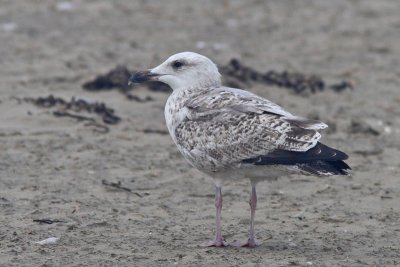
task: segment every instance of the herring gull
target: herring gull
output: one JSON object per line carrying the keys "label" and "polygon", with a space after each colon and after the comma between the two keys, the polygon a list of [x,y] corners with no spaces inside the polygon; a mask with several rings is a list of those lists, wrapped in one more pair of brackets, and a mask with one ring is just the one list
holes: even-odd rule
{"label": "herring gull", "polygon": [[222,86],[220,74],[216,65],[207,57],[191,52],[182,52],[174,55],[158,66],[149,70],[137,72],[130,78],[130,82],[137,83],[148,81],[160,81],[170,86],[173,90],[167,101],[165,108],[165,119],[171,137],[184,158],[193,166],[214,179],[216,188],[215,200],[216,214],[216,224],[215,239],[204,245],[221,247],[228,245],[222,236],[221,225],[222,193],[221,188],[224,181],[236,178],[249,178],[251,183],[250,207],[251,211],[249,237],[243,242],[235,243],[240,246],[255,247],[258,243],[255,238],[254,225],[255,211],[257,202],[256,187],[257,182],[295,173],[318,176],[341,175],[348,175],[351,168],[343,161],[349,157],[344,153],[318,142],[322,135],[318,131],[327,127],[325,123],[293,115],[275,103],[247,91]]}

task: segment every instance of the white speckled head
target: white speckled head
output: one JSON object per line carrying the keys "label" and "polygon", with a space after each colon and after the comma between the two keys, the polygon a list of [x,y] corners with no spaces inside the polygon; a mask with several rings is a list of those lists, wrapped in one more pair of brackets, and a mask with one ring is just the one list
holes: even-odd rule
{"label": "white speckled head", "polygon": [[167,84],[174,90],[193,88],[201,88],[213,86],[219,87],[221,84],[221,76],[216,65],[208,58],[199,54],[192,52],[183,52],[171,56],[164,62],[150,71],[150,73],[158,76],[157,80]]}

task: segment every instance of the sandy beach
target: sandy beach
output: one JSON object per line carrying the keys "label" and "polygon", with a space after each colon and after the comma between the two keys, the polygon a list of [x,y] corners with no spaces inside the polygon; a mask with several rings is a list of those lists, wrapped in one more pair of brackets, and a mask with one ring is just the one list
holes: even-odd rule
{"label": "sandy beach", "polygon": [[[400,2],[387,0],[379,1],[307,1],[172,1],[20,1],[4,0],[0,6],[0,186],[0,266],[400,266]],[[171,55],[183,51],[193,51],[207,56],[223,67],[234,58],[260,72],[271,70],[317,75],[328,84],[349,81],[355,87],[338,92],[331,90],[296,93],[285,88],[251,81],[237,81],[243,88],[276,102],[292,113],[326,122],[331,127],[324,131],[322,141],[349,154],[348,164],[353,168],[353,176],[320,178],[296,175],[258,184],[258,204],[256,216],[256,234],[262,245],[254,249],[240,248],[204,248],[197,246],[214,235],[214,185],[211,179],[188,165],[178,151],[167,133],[163,109],[169,94],[138,85],[130,90],[133,100],[117,89],[93,91],[85,90],[82,85],[120,65],[135,71],[156,66]],[[250,183],[244,179],[224,184],[222,219],[225,238],[229,241],[245,238],[248,232]],[[22,99],[44,97],[50,95],[70,101],[72,97],[90,103],[104,103],[121,120],[110,124],[95,112],[79,109],[71,111],[62,106],[42,107]],[[34,243],[52,237],[58,238],[54,244],[41,245]],[[86,118],[59,116],[53,111],[77,114]]]}

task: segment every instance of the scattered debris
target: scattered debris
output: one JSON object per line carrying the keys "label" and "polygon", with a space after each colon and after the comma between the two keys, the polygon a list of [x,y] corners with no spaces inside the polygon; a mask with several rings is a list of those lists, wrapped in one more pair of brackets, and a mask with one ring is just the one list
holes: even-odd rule
{"label": "scattered debris", "polygon": [[[23,101],[34,104],[39,107],[50,108],[55,107],[59,109],[55,111],[54,110],[53,115],[57,117],[70,117],[78,120],[79,121],[86,121],[90,122],[84,125],[87,126],[95,126],[99,132],[105,133],[109,131],[108,127],[102,124],[97,122],[95,118],[88,116],[84,116],[77,113],[84,111],[90,114],[96,114],[101,117],[103,123],[113,125],[118,123],[122,119],[114,114],[114,110],[108,107],[103,103],[98,102],[90,103],[82,99],[75,99],[73,96],[69,102],[61,98],[50,95],[46,97],[40,97],[36,98],[28,97],[22,99],[18,98],[14,98],[20,103]],[[65,110],[70,110],[76,113],[74,113],[68,112]]]}
{"label": "scattered debris", "polygon": [[89,91],[109,90],[117,88],[123,91],[129,91],[128,84],[128,80],[131,75],[131,71],[128,70],[126,66],[118,65],[117,67],[111,70],[107,73],[103,75],[98,75],[93,81],[89,81],[83,84],[83,88]]}
{"label": "scattered debris", "polygon": [[[129,100],[133,100],[139,102],[145,102],[153,100],[152,98],[148,96],[144,100],[132,95],[127,92],[133,89],[128,86],[128,82],[129,78],[135,71],[130,71],[127,67],[122,65],[118,65],[117,67],[111,70],[107,73],[103,75],[98,75],[94,80],[86,82],[81,86],[85,89],[89,91],[96,91],[117,89],[123,93]],[[145,84],[149,90],[163,92],[168,92],[171,90],[169,86],[163,83],[154,81],[145,83]]]}
{"label": "scattered debris", "polygon": [[40,241],[34,242],[35,244],[44,245],[54,244],[58,242],[59,238],[53,237],[51,237]]}
{"label": "scattered debris", "polygon": [[146,98],[141,98],[138,96],[127,93],[124,95],[130,100],[132,100],[140,103],[152,101],[155,100],[152,97],[148,96],[144,97]]}
{"label": "scattered debris", "polygon": [[354,87],[352,83],[347,81],[343,81],[337,84],[326,86],[325,82],[319,77],[315,75],[306,75],[299,73],[292,73],[285,71],[281,72],[271,71],[264,73],[260,72],[242,64],[238,59],[233,59],[226,65],[220,67],[221,75],[235,79],[229,83],[242,82],[248,83],[251,82],[256,82],[268,85],[274,85],[280,87],[287,88],[294,91],[296,93],[301,93],[307,91],[314,93],[324,90],[328,88],[336,92],[340,92],[349,89],[353,89]]}
{"label": "scattered debris", "polygon": [[121,181],[115,182],[109,182],[105,180],[102,180],[102,184],[106,186],[108,186],[121,190],[128,192],[133,193],[139,197],[143,197],[143,195],[139,193],[135,192],[132,191],[132,189],[122,186]]}
{"label": "scattered debris", "polygon": [[88,126],[93,126],[94,131],[104,134],[108,133],[109,132],[109,128],[107,126],[100,124],[96,122],[89,122],[83,125]]}
{"label": "scattered debris", "polygon": [[164,130],[152,129],[147,128],[143,130],[143,133],[150,133],[154,134],[167,135],[169,134],[167,130]]}
{"label": "scattered debris", "polygon": [[340,92],[349,89],[354,89],[354,85],[353,82],[349,81],[342,81],[342,82],[335,84],[330,85],[329,88],[336,92]]}
{"label": "scattered debris", "polygon": [[46,224],[61,223],[65,223],[65,221],[61,220],[53,219],[55,220],[51,219],[34,219],[33,222],[38,222],[40,224]]}
{"label": "scattered debris", "polygon": [[67,110],[65,109],[72,110],[78,112],[85,111],[89,113],[94,113],[100,115],[102,118],[104,123],[111,124],[117,124],[120,120],[120,118],[114,114],[114,110],[108,107],[103,103],[96,102],[90,103],[85,100],[81,99],[76,99],[73,96],[69,102],[63,99],[58,97],[54,97],[53,95],[50,95],[46,97],[30,98],[29,97],[22,99],[26,102],[32,103],[37,106],[42,107],[48,108],[58,106],[62,109]]}
{"label": "scattered debris", "polygon": [[85,120],[88,121],[95,122],[95,119],[92,118],[79,115],[73,114],[66,112],[58,111],[54,111],[53,114],[54,116],[59,117],[69,117],[79,120],[77,121],[81,121]]}
{"label": "scattered debris", "polygon": [[124,187],[122,186],[121,181],[115,182],[109,182],[105,180],[102,180],[102,184],[104,185],[113,187],[119,189],[129,192],[133,192],[132,191],[130,188]]}
{"label": "scattered debris", "polygon": [[[237,59],[233,58],[227,65],[223,65],[219,67],[221,73],[225,81],[229,86],[238,87],[243,83],[251,85],[250,82],[255,82],[267,85],[273,85],[284,88],[288,88],[296,93],[300,93],[308,91],[314,93],[330,89],[336,92],[340,92],[349,89],[354,89],[353,84],[349,81],[345,81],[335,84],[328,85],[319,77],[315,75],[306,75],[299,73],[291,73],[286,71],[280,72],[271,70],[265,73],[255,70],[252,68],[244,65]],[[94,80],[86,82],[82,85],[84,89],[91,91],[95,91],[117,89],[124,93],[129,99],[141,102],[143,102],[136,97],[126,93],[134,88],[128,86],[129,77],[136,72],[130,70],[125,66],[119,65],[104,75],[98,75]],[[154,81],[150,81],[143,84],[150,90],[160,92],[170,92],[171,88],[167,85],[163,83]],[[147,101],[153,100],[149,98]]]}

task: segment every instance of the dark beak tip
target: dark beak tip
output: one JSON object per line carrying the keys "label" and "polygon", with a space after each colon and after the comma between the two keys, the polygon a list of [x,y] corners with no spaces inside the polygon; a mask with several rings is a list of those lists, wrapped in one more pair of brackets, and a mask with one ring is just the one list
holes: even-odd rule
{"label": "dark beak tip", "polygon": [[145,71],[139,71],[135,73],[133,73],[130,77],[128,81],[128,85],[130,85],[134,83],[141,83],[152,80],[152,78],[159,76],[156,74],[151,73],[151,72],[147,70]]}
{"label": "dark beak tip", "polygon": [[145,76],[143,73],[144,72],[135,72],[137,73],[133,73],[130,77],[128,81],[128,85],[135,83],[141,83]]}

